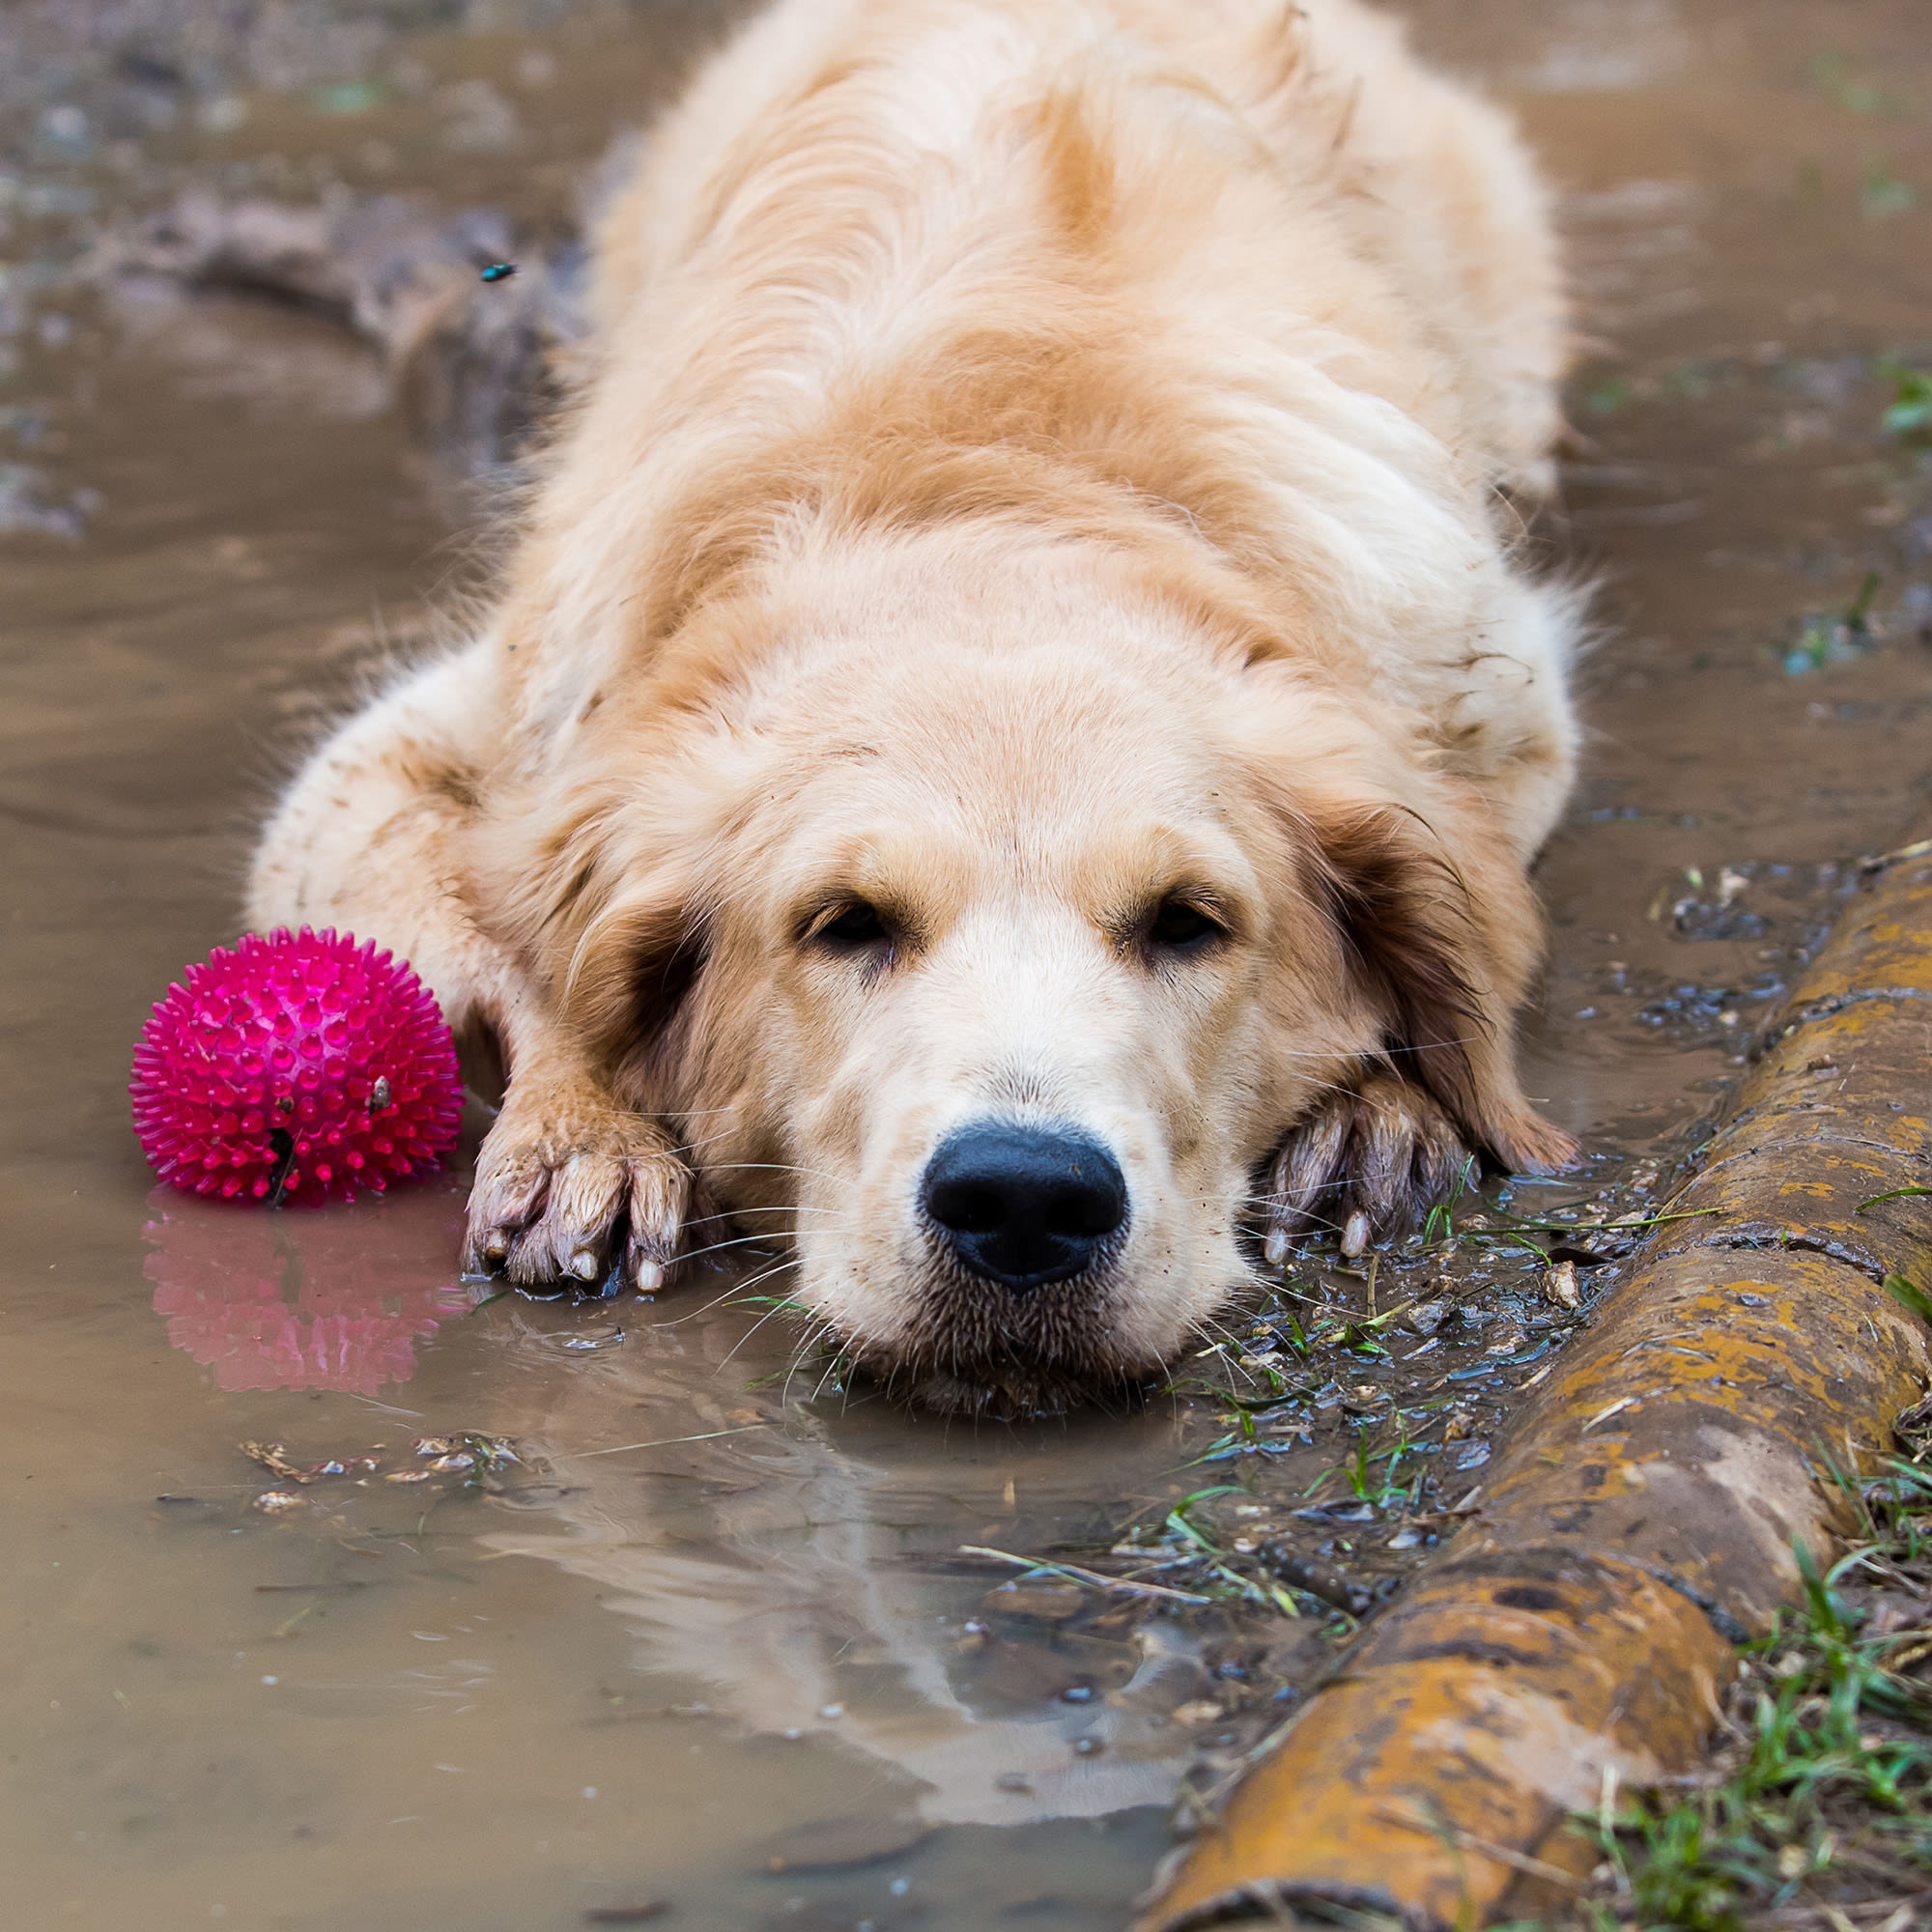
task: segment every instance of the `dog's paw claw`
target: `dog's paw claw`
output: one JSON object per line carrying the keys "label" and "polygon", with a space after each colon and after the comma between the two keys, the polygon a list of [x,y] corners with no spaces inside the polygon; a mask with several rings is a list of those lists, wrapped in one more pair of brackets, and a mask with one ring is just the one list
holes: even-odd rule
{"label": "dog's paw claw", "polygon": [[1353,1091],[1331,1095],[1296,1125],[1270,1165],[1264,1206],[1263,1256],[1268,1267],[1283,1266],[1294,1242],[1321,1230],[1337,1233],[1343,1257],[1357,1260],[1373,1242],[1401,1233],[1447,1190],[1472,1157],[1457,1125],[1424,1090],[1385,1076],[1372,1076]]}
{"label": "dog's paw claw", "polygon": [[521,1287],[562,1283],[582,1292],[611,1278],[647,1294],[658,1291],[676,1257],[690,1208],[691,1172],[658,1122],[605,1103],[524,1104],[514,1091],[481,1150],[469,1205],[466,1268],[503,1275]]}

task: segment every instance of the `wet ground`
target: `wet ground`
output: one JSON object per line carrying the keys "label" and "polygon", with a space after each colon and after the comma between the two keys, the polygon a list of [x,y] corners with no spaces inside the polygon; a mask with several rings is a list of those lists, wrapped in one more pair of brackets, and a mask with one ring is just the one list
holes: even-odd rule
{"label": "wet ground", "polygon": [[[1514,100],[1562,189],[1592,346],[1575,383],[1560,555],[1603,579],[1604,637],[1584,669],[1588,772],[1541,869],[1554,934],[1546,1004],[1527,1031],[1532,1090],[1591,1150],[1587,1176],[1462,1202],[1453,1235],[1378,1257],[1372,1280],[1311,1258],[1143,1413],[980,1431],[894,1413],[798,1348],[771,1283],[705,1276],[653,1303],[476,1302],[450,1268],[465,1176],[331,1213],[239,1214],[152,1191],[126,1122],[127,1052],[148,1005],[185,959],[230,936],[247,827],[304,731],[388,650],[409,645],[478,544],[378,355],[331,312],[101,273],[102,243],[188,189],[350,209],[384,193],[419,197],[429,230],[468,208],[493,211],[531,259],[563,262],[582,184],[718,17],[703,6],[230,8],[150,0],[128,8],[16,7],[0,25],[0,632],[9,671],[0,767],[7,855],[4,1353],[0,1357],[12,1547],[0,1582],[3,1862],[15,1923],[473,1932],[645,1921],[698,1928],[1115,1926],[1165,1846],[1178,1779],[1201,1786],[1327,1667],[1358,1609],[1481,1500],[1482,1468],[1509,1408],[1613,1280],[1632,1236],[1590,1225],[1655,1208],[1862,856],[1920,836],[1932,809],[1932,464],[1889,409],[1932,356],[1932,45],[1914,1],[1427,0],[1411,10],[1427,46]],[[1043,1577],[970,1547],[1074,1566]]]}

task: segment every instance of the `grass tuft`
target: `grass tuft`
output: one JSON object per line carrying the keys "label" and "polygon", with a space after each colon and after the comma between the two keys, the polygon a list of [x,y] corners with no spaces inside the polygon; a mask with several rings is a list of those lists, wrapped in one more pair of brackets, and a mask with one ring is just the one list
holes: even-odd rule
{"label": "grass tuft", "polygon": [[1805,1548],[1796,1548],[1804,1601],[1771,1636],[1744,1648],[1718,1751],[1701,1774],[1661,1790],[1609,1796],[1603,1810],[1579,1820],[1604,1855],[1589,1893],[1554,1924],[1569,1932],[1902,1932],[1932,1925],[1932,1440],[1918,1421],[1932,1406],[1920,1403],[1899,1419],[1906,1455],[1889,1457],[1877,1480],[1862,1483],[1832,1470],[1860,1521],[1859,1541],[1825,1571]]}

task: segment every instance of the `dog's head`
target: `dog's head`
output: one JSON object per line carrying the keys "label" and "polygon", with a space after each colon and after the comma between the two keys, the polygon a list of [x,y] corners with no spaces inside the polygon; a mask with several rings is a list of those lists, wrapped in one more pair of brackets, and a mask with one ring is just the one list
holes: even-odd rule
{"label": "dog's head", "polygon": [[1529,967],[1536,930],[1516,857],[1473,804],[1432,776],[1426,746],[1385,740],[1394,712],[1350,701],[1093,557],[1009,544],[1002,570],[828,564],[804,592],[722,599],[634,704],[614,696],[587,714],[550,802],[522,807],[528,839],[501,879],[499,902],[632,1104],[679,1117],[710,1193],[747,1231],[795,1242],[800,1300],[856,1358],[895,1387],[946,1407],[1036,1409],[1142,1379],[1175,1355],[1246,1272],[1238,1240],[1257,1165],[1321,1095],[1379,1060],[1425,1086],[1475,1144],[1507,1151],[1532,1126],[1494,1032]]}

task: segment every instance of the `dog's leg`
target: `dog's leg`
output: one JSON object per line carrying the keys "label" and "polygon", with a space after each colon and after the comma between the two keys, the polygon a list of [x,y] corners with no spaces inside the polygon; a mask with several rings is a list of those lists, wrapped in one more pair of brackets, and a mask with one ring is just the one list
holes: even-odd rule
{"label": "dog's leg", "polygon": [[1321,1230],[1338,1233],[1345,1257],[1360,1255],[1374,1238],[1401,1232],[1449,1190],[1474,1157],[1455,1121],[1421,1088],[1389,1075],[1370,1074],[1351,1090],[1328,1095],[1293,1128],[1267,1167],[1264,1201],[1265,1260],[1279,1266],[1293,1240]]}
{"label": "dog's leg", "polygon": [[1424,1087],[1387,1073],[1371,1071],[1350,1088],[1328,1094],[1294,1125],[1265,1169],[1262,1198],[1265,1260],[1279,1266],[1293,1240],[1321,1230],[1339,1234],[1343,1254],[1351,1259],[1365,1251],[1372,1240],[1400,1235],[1457,1189],[1459,1181],[1473,1183],[1482,1151],[1503,1157],[1516,1172],[1545,1174],[1568,1168],[1578,1152],[1575,1140],[1524,1109],[1512,1119],[1506,1139],[1468,1132]]}
{"label": "dog's leg", "polygon": [[691,1210],[692,1175],[664,1122],[621,1107],[566,1036],[545,1040],[513,1070],[503,1108],[480,1150],[469,1214],[466,1266],[502,1271],[521,1285],[564,1280],[598,1283],[615,1270],[619,1281],[643,1293],[656,1292],[674,1259]]}
{"label": "dog's leg", "polygon": [[251,925],[333,924],[407,956],[436,996],[461,1042],[493,1041],[508,1078],[505,1101],[480,1151],[469,1208],[465,1265],[500,1267],[519,1283],[601,1281],[611,1271],[646,1293],[659,1285],[675,1255],[689,1203],[691,1177],[666,1125],[618,1102],[571,1030],[520,964],[477,923],[466,857],[482,774],[496,748],[500,709],[481,644],[415,673],[352,720],[315,753],[270,823],[252,867],[247,906]]}

